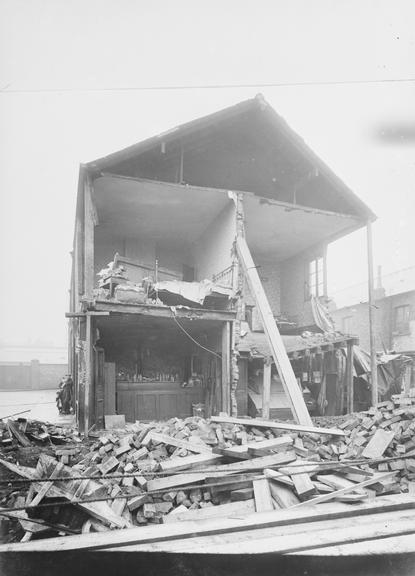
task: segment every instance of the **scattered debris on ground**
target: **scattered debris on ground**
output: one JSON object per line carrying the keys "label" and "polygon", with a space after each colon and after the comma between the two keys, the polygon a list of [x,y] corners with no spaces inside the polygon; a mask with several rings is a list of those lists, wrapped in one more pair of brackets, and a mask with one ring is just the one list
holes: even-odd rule
{"label": "scattered debris on ground", "polygon": [[15,540],[76,533],[216,517],[264,511],[332,500],[353,503],[383,495],[404,492],[415,493],[415,397],[397,395],[365,412],[319,421],[320,426],[337,425],[336,429],[297,426],[291,423],[232,418],[224,415],[207,420],[199,417],[173,418],[165,422],[127,424],[123,429],[94,432],[90,438],[82,440],[75,430],[19,419],[1,425],[0,506],[13,510],[2,516],[1,533],[9,532],[9,539]]}

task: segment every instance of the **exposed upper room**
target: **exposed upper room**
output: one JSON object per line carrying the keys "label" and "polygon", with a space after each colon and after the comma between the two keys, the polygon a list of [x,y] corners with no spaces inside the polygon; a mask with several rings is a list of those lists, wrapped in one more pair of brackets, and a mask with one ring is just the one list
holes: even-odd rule
{"label": "exposed upper room", "polygon": [[88,169],[96,176],[110,174],[194,186],[246,192],[291,205],[302,206],[349,215],[363,221],[374,218],[374,214],[331,170],[304,142],[260,95],[254,98],[185,124],[120,151],[87,164]]}

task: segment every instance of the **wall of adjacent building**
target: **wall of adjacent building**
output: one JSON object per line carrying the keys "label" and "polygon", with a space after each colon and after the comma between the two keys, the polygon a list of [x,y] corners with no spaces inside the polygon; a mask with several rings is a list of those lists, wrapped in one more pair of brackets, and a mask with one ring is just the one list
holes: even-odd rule
{"label": "wall of adjacent building", "polygon": [[[377,351],[390,350],[398,352],[415,351],[415,290],[398,294],[375,300],[374,315],[374,321],[375,343]],[[368,302],[365,302],[331,311],[331,315],[334,321],[337,330],[355,335],[359,337],[360,346],[367,351],[370,347]],[[400,332],[395,330],[394,321],[396,307],[410,305],[410,318],[407,330]]]}

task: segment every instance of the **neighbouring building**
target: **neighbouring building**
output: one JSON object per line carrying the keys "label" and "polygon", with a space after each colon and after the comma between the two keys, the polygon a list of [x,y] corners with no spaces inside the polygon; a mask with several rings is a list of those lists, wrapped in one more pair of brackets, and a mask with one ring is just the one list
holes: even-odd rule
{"label": "neighbouring building", "polygon": [[[380,271],[378,273],[377,284],[375,292],[374,315],[374,327],[376,350],[380,353],[392,352],[407,354],[415,356],[415,267],[386,275],[382,278]],[[331,315],[335,323],[336,328],[346,334],[352,334],[358,336],[362,349],[369,350],[369,344],[368,301],[354,303],[331,311]]]}
{"label": "neighbouring building", "polygon": [[314,345],[317,356],[325,350],[334,357],[329,379],[321,379],[321,369],[306,360],[310,347],[300,335],[306,330],[319,329],[319,305],[327,296],[326,251],[329,243],[364,226],[375,217],[368,207],[323,163],[260,95],[182,126],[80,167],[75,226],[69,319],[69,365],[75,381],[77,418],[81,429],[103,425],[105,414],[125,414],[127,421],[186,417],[203,404],[206,415],[218,413],[246,414],[255,398],[256,381],[261,373],[272,376],[271,394],[277,410],[287,408],[277,370],[272,365],[259,318],[256,298],[249,290],[236,246],[238,238],[246,240],[275,319],[291,357],[300,385],[310,376],[316,386],[331,386],[331,395],[343,390],[343,379],[339,375],[339,348],[348,349],[350,359],[355,339],[343,337]]}

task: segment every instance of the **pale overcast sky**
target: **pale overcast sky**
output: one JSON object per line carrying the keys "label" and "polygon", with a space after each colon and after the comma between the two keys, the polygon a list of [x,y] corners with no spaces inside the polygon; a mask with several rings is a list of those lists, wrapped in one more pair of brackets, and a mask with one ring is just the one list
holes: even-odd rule
{"label": "pale overcast sky", "polygon": [[[379,218],[374,227],[375,262],[387,272],[414,265],[413,246],[415,167],[415,82],[262,87],[255,84],[342,81],[415,79],[415,3],[410,0],[306,0],[236,1],[51,0],[0,0],[0,187],[1,191],[0,240],[2,274],[0,308],[0,341],[41,341],[65,343],[68,293],[78,163],[89,161],[174,126],[263,92],[266,99],[354,191],[375,211]],[[332,292],[366,279],[365,234],[359,232],[332,245],[329,252],[329,283]],[[174,90],[123,90],[127,88],[220,84],[244,84],[249,88]],[[389,135],[398,125],[397,140],[382,138],[382,131]],[[404,127],[408,138],[400,141]]]}

